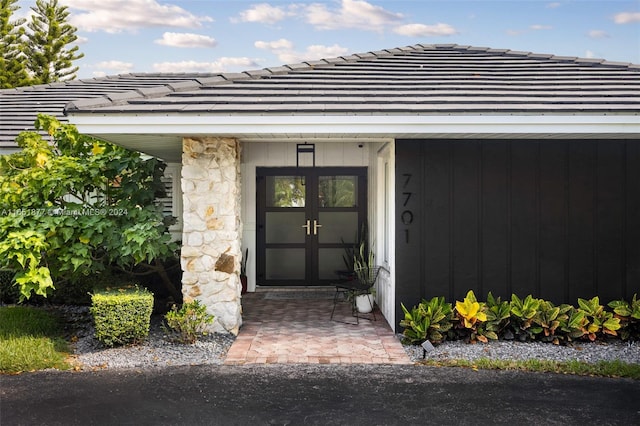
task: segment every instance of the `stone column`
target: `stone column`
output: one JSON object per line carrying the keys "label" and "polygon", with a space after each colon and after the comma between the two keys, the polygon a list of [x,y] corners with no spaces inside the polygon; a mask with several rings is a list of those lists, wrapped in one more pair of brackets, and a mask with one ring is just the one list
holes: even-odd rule
{"label": "stone column", "polygon": [[242,323],[241,312],[241,284],[239,279],[241,252],[241,242],[242,226],[240,213],[241,199],[240,164],[240,145],[237,140],[230,138],[202,137],[202,138],[183,138],[182,190],[183,194],[183,242],[181,254],[181,264],[183,272],[182,285],[183,299],[187,302],[197,299],[207,306],[207,311],[215,316],[214,326],[211,331],[237,334]]}

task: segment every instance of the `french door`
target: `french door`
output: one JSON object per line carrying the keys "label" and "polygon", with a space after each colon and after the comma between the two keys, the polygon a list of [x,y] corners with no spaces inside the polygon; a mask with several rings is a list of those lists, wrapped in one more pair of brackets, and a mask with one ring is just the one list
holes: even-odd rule
{"label": "french door", "polygon": [[345,248],[353,247],[356,238],[366,220],[367,204],[367,168],[321,167],[308,168],[289,167],[285,168],[257,168],[257,285],[293,285],[326,285],[336,281],[339,272],[345,269]]}

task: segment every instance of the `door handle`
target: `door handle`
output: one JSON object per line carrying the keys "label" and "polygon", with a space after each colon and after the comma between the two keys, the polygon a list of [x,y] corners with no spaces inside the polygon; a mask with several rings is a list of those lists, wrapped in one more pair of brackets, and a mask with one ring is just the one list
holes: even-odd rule
{"label": "door handle", "polygon": [[314,220],[314,235],[315,235],[319,234],[317,232],[318,228],[322,227],[322,225],[317,223],[317,220]]}
{"label": "door handle", "polygon": [[311,235],[311,231],[310,220],[307,220],[305,225],[300,226],[303,228],[306,228],[306,235]]}

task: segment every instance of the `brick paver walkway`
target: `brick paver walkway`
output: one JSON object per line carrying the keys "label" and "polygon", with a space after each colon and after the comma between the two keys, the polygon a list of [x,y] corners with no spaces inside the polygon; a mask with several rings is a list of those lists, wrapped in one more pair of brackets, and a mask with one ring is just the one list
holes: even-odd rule
{"label": "brick paver walkway", "polygon": [[[237,338],[228,352],[225,363],[229,365],[284,363],[294,363],[327,364],[332,363],[349,364],[353,363],[366,364],[412,364],[401,345],[379,310],[377,313],[378,321],[360,320],[360,325],[348,324],[329,320],[333,304],[332,299],[296,299],[274,300],[265,296],[266,292],[247,293],[243,297],[243,325]],[[351,317],[349,303],[339,303],[334,319],[354,322],[355,318]]]}

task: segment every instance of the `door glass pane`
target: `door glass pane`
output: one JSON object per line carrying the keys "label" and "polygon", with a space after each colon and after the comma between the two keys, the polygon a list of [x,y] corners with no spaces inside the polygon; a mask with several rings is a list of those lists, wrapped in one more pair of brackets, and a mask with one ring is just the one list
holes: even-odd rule
{"label": "door glass pane", "polygon": [[347,243],[351,244],[355,242],[356,234],[358,230],[358,212],[320,212],[318,223],[322,225],[318,230],[318,242],[322,244],[333,243]]}
{"label": "door glass pane", "polygon": [[327,208],[332,207],[357,207],[357,176],[320,176],[318,184],[318,194],[319,206]]}
{"label": "door glass pane", "polygon": [[266,212],[266,244],[291,243],[305,243],[306,229],[301,227],[306,224],[304,211],[281,211],[277,212]]}
{"label": "door glass pane", "polygon": [[267,176],[266,184],[267,188],[266,201],[267,207],[305,207],[305,176]]}
{"label": "door glass pane", "polygon": [[266,279],[271,280],[276,280],[280,279],[285,280],[297,279],[301,280],[305,279],[305,248],[284,248],[282,249],[276,248],[274,249],[266,249]]}
{"label": "door glass pane", "polygon": [[339,280],[341,278],[338,274],[338,271],[345,271],[347,267],[344,260],[345,250],[338,248],[321,248],[318,253],[319,261],[319,278],[324,280],[329,279]]}

